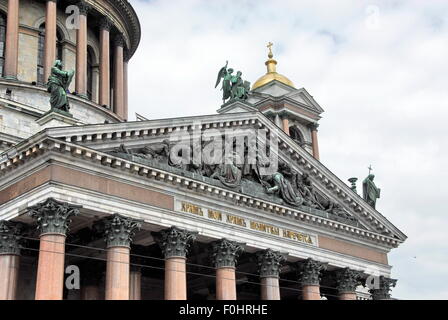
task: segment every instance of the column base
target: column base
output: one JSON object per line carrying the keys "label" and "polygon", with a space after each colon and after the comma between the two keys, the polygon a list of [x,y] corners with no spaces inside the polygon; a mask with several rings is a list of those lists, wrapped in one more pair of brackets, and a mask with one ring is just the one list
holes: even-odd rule
{"label": "column base", "polygon": [[75,93],[71,93],[77,96],[78,97],[89,100],[89,98],[87,94],[82,94],[74,92]]}
{"label": "column base", "polygon": [[17,76],[4,76],[2,77],[4,80],[18,82],[18,80]]}

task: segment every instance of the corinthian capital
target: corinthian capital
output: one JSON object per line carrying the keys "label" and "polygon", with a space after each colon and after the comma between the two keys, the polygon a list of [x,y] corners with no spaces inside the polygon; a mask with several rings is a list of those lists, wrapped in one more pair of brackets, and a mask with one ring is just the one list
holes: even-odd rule
{"label": "corinthian capital", "polygon": [[23,224],[19,223],[7,221],[0,221],[0,255],[6,254],[9,255],[20,255],[20,242],[23,229]]}
{"label": "corinthian capital", "polygon": [[66,235],[68,227],[71,222],[71,217],[79,214],[79,210],[82,206],[73,205],[67,204],[69,203],[60,202],[52,198],[48,198],[47,200],[32,207],[28,208],[28,214],[37,221],[37,230],[39,230],[41,235],[48,233],[54,233]]}
{"label": "corinthian capital", "polygon": [[319,126],[319,124],[317,123],[311,123],[307,126],[313,131],[317,131]]}
{"label": "corinthian capital", "polygon": [[113,23],[112,22],[108,17],[103,17],[100,21],[99,25],[101,30],[105,30],[110,31],[111,28]]}
{"label": "corinthian capital", "polygon": [[309,258],[304,261],[298,263],[299,278],[302,285],[319,285],[321,278],[321,272],[327,270],[327,263],[323,263]]}
{"label": "corinthian capital", "polygon": [[212,243],[212,257],[215,268],[228,267],[235,267],[237,263],[237,259],[244,250],[243,246],[244,244],[232,241],[226,239],[222,239]]}
{"label": "corinthian capital", "polygon": [[387,278],[383,276],[380,276],[379,281],[379,288],[370,289],[369,292],[371,293],[373,301],[374,300],[381,300],[390,299],[391,297],[390,293],[391,288],[396,286],[397,280],[395,279]]}
{"label": "corinthian capital", "polygon": [[266,250],[262,251],[256,253],[259,271],[259,273],[261,278],[266,277],[279,277],[280,268],[283,262],[285,262],[287,254],[275,251],[271,249]]}
{"label": "corinthian capital", "polygon": [[124,49],[125,43],[125,39],[123,35],[121,34],[119,34],[115,36],[114,41],[115,46],[119,47],[123,47]]}
{"label": "corinthian capital", "polygon": [[83,15],[87,15],[89,10],[91,10],[91,6],[84,1],[81,1],[76,4],[76,5],[79,9],[80,14]]}
{"label": "corinthian capital", "polygon": [[192,232],[182,229],[173,226],[173,227],[163,230],[159,233],[153,233],[154,238],[159,245],[165,257],[165,259],[175,257],[186,257],[192,242],[196,239],[197,232]]}
{"label": "corinthian capital", "polygon": [[336,276],[337,288],[340,294],[341,293],[347,293],[347,292],[351,293],[356,291],[356,287],[361,284],[360,280],[361,272],[359,271],[352,270],[348,268],[344,268],[344,269],[336,271]]}
{"label": "corinthian capital", "polygon": [[102,222],[104,225],[104,233],[106,244],[108,248],[113,247],[130,247],[131,243],[132,243],[135,232],[141,228],[141,222],[137,220],[127,217],[122,216],[118,214],[112,214],[114,215],[105,218]]}

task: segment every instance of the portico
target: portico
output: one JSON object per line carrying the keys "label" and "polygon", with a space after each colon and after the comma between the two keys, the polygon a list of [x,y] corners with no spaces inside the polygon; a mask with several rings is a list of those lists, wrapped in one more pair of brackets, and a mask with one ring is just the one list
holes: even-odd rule
{"label": "portico", "polygon": [[[61,276],[45,280],[53,299],[221,299],[320,299],[322,295],[329,299],[355,299],[358,286],[366,283],[364,279],[375,273],[383,277],[383,286],[374,297],[386,297],[392,283],[386,252],[399,243],[396,238],[378,233],[362,218],[363,214],[356,214],[358,224],[349,224],[304,208],[293,208],[268,197],[258,198],[245,191],[230,190],[207,179],[200,179],[139,160],[120,157],[108,151],[123,143],[133,145],[138,135],[147,141],[160,141],[160,136],[150,134],[157,131],[164,135],[178,130],[159,121],[127,125],[113,124],[104,126],[104,132],[89,133],[90,127],[49,129],[45,135],[20,147],[16,156],[1,161],[0,216],[9,223],[21,223],[29,226],[22,237],[31,240],[22,245],[25,252],[26,270],[34,270],[31,274],[36,290],[42,287],[42,278],[38,276],[44,267],[63,275],[61,256],[66,258],[66,264],[80,266],[83,288],[78,292],[61,287]],[[36,218],[31,214],[49,202],[54,201],[45,214],[72,208],[80,213],[66,218],[66,233],[57,233],[48,238],[41,235]],[[289,150],[298,153],[307,163],[297,163],[297,170],[312,164],[317,176],[322,175],[321,181],[327,179],[334,184],[339,183],[317,163],[311,155],[289,143],[289,135],[280,133],[281,155],[296,158]],[[254,113],[232,115],[231,126],[271,128],[270,121]],[[367,213],[374,219],[381,219],[374,211],[351,193],[350,187],[342,184],[337,186],[352,203],[352,207]],[[227,115],[201,117],[204,128],[209,123],[227,123]],[[91,271],[96,275],[97,281],[82,278],[88,264],[96,260],[98,265]],[[8,282],[15,277],[2,269],[0,275]],[[19,287],[28,285],[20,281],[30,275],[18,274]],[[91,139],[76,139],[77,129],[84,138],[91,134]],[[14,285],[7,293],[14,297]],[[185,121],[179,121],[179,126],[185,126]]]}

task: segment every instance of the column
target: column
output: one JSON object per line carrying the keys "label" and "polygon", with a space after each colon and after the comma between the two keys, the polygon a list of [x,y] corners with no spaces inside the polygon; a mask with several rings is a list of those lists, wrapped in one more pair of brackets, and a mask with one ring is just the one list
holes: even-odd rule
{"label": "column", "polygon": [[196,239],[197,233],[195,232],[190,232],[173,226],[171,228],[163,230],[159,233],[152,233],[161,248],[165,258],[165,300],[187,300],[186,274],[186,258],[192,242]]}
{"label": "column", "polygon": [[108,18],[104,17],[100,23],[100,82],[99,89],[100,87],[99,100],[99,105],[110,107],[110,43],[110,30],[112,23]]}
{"label": "column", "polygon": [[274,118],[274,122],[277,126],[281,128],[282,126],[282,122],[280,117],[277,113]]}
{"label": "column", "polygon": [[115,48],[114,76],[114,111],[117,115],[123,119],[127,118],[124,108],[124,39],[122,35],[116,37],[114,42]]}
{"label": "column", "polygon": [[282,119],[282,123],[283,131],[288,135],[290,135],[289,130],[289,119],[287,117],[283,117]]}
{"label": "column", "polygon": [[37,221],[37,228],[40,233],[40,242],[35,300],[63,300],[64,271],[65,245],[66,234],[71,221],[70,217],[78,215],[80,206],[71,205],[67,203],[63,203],[50,198],[43,202],[29,208],[28,214]]}
{"label": "column", "polygon": [[390,294],[391,288],[396,286],[397,280],[395,279],[387,278],[383,276],[380,276],[377,282],[377,283],[372,284],[377,286],[378,287],[369,290],[372,296],[373,301],[374,300],[387,300],[391,299],[391,295]]}
{"label": "column", "polygon": [[18,55],[19,33],[19,0],[8,0],[7,26],[6,39],[5,58],[4,73],[3,71],[4,78],[12,80],[17,80],[18,66]]}
{"label": "column", "polygon": [[57,26],[56,22],[57,20],[57,0],[47,0],[46,7],[45,31],[44,64],[44,81],[46,82],[51,73],[51,69],[56,59]]}
{"label": "column", "polygon": [[85,264],[82,265],[81,270],[81,289],[80,296],[81,300],[101,300],[100,291],[100,284],[103,278],[106,267],[106,263],[102,261],[98,260],[87,260]]}
{"label": "column", "polygon": [[141,300],[141,284],[142,274],[141,269],[142,268],[138,267],[131,266],[130,279],[130,300]]}
{"label": "column", "polygon": [[311,130],[312,146],[313,153],[313,157],[318,160],[320,160],[319,152],[318,139],[317,134],[319,125],[317,123],[313,123],[309,125],[309,126]]}
{"label": "column", "polygon": [[79,26],[76,33],[77,37],[76,52],[76,87],[75,91],[80,97],[87,98],[87,16],[90,6],[82,1],[77,4],[79,11]]}
{"label": "column", "polygon": [[106,300],[129,300],[130,294],[129,288],[130,264],[130,247],[135,231],[141,228],[141,222],[133,219],[116,214],[104,219],[105,233],[105,237],[107,248],[106,287],[105,296]]}
{"label": "column", "polygon": [[124,119],[126,119],[127,121],[128,115],[128,61],[125,61],[124,64]]}
{"label": "column", "polygon": [[20,244],[22,229],[22,225],[18,223],[6,221],[0,221],[0,300],[15,300],[16,298],[18,277],[20,258]]}
{"label": "column", "polygon": [[235,267],[236,265],[238,256],[244,251],[242,244],[225,239],[212,242],[212,260],[216,269],[216,300],[237,300],[236,285]]}
{"label": "column", "polygon": [[286,254],[275,251],[271,249],[266,250],[262,251],[256,253],[258,265],[260,277],[261,291],[261,300],[280,300],[279,273],[281,265],[286,259]]}
{"label": "column", "polygon": [[299,280],[302,286],[302,294],[303,300],[321,300],[320,292],[320,288],[321,272],[327,269],[327,264],[309,258],[306,261],[298,262],[299,276]]}
{"label": "column", "polygon": [[356,300],[356,290],[357,286],[361,284],[359,280],[361,275],[361,272],[349,269],[350,268],[344,268],[344,269],[336,271],[336,280],[339,297],[340,300]]}

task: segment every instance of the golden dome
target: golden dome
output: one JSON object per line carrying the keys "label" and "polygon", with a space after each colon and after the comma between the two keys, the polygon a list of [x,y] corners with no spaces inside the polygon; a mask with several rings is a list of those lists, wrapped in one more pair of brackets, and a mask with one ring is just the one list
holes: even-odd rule
{"label": "golden dome", "polygon": [[276,69],[277,61],[273,59],[272,47],[272,43],[268,43],[268,47],[270,51],[268,55],[269,59],[264,63],[267,67],[267,73],[261,77],[253,84],[252,89],[253,90],[262,86],[274,80],[276,80],[289,86],[294,87],[294,83],[285,76],[278,73],[277,73]]}

